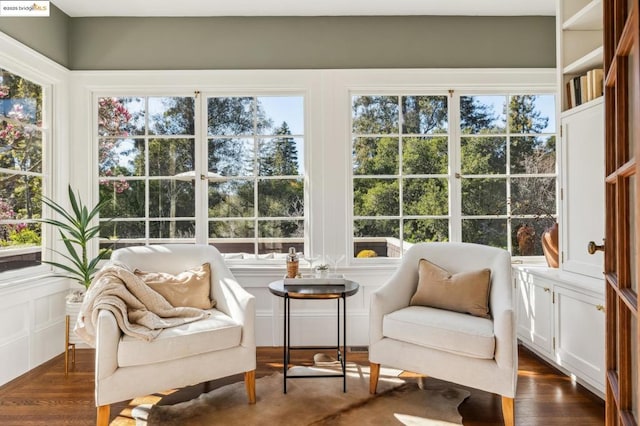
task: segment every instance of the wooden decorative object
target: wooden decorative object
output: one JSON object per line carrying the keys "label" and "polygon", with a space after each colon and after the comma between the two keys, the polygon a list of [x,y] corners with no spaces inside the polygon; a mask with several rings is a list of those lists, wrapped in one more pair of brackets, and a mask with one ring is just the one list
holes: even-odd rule
{"label": "wooden decorative object", "polygon": [[541,241],[544,254],[549,267],[554,268],[559,268],[559,260],[558,237],[558,223],[556,222],[552,227],[548,229],[543,233]]}

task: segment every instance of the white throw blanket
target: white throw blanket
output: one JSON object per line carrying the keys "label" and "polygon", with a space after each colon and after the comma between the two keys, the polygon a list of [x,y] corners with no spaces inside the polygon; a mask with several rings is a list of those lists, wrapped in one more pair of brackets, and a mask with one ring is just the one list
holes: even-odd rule
{"label": "white throw blanket", "polygon": [[209,312],[200,309],[189,307],[174,307],[161,295],[152,289],[124,265],[116,262],[109,262],[95,276],[85,296],[74,331],[81,338],[89,344],[95,347],[96,328],[100,309],[104,309],[113,313],[121,330],[127,335],[147,341],[153,340],[163,329],[195,321],[210,316]]}

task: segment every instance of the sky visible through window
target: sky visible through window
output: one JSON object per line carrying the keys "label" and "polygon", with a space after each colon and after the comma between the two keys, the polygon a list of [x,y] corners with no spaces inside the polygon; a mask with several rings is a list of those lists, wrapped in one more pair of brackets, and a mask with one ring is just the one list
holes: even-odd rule
{"label": "sky visible through window", "polygon": [[[546,94],[544,95],[536,95],[536,102],[535,100],[536,109],[540,112],[542,117],[548,118],[548,120],[546,128],[542,130],[542,133],[556,133],[555,106],[555,96],[552,94]],[[507,100],[507,96],[497,95],[468,95],[471,96],[480,103],[491,106],[498,119],[505,121],[504,107]]]}
{"label": "sky visible through window", "polygon": [[[304,98],[301,96],[266,96],[264,97],[258,97],[258,101],[263,107],[266,116],[272,120],[274,128],[280,127],[284,121],[287,123],[292,135],[297,136],[304,136]],[[305,174],[304,163],[304,140],[300,137],[295,137],[295,142],[298,155],[298,170],[301,175]]]}
{"label": "sky visible through window", "polygon": [[[286,122],[294,138],[298,155],[298,169],[301,175],[305,175],[304,160],[304,96],[261,96],[257,98],[263,109],[267,118],[271,119],[273,125],[272,129],[279,128],[285,122]],[[130,138],[124,138],[117,148],[119,161],[119,166],[125,167],[130,164],[132,159],[135,154],[132,150],[135,144],[134,140]],[[127,105],[128,110],[134,117],[139,116],[144,109],[144,104],[141,102],[129,101]],[[154,110],[161,110],[156,104],[160,103],[162,98],[149,98],[149,114],[158,113]],[[143,122],[137,125],[144,126]],[[132,100],[136,98],[129,98]]]}

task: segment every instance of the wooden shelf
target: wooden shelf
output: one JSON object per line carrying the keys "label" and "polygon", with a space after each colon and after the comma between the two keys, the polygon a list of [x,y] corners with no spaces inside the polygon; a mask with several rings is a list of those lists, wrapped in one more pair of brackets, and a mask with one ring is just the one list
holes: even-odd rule
{"label": "wooden shelf", "polygon": [[584,31],[591,30],[595,31],[603,29],[602,6],[601,0],[593,0],[577,12],[572,16],[565,20],[562,27],[563,30],[576,31]]}
{"label": "wooden shelf", "polygon": [[598,104],[603,102],[604,98],[602,95],[598,97],[574,107],[561,111],[561,117],[565,117],[572,114],[578,113],[586,109],[588,109]]}
{"label": "wooden shelf", "polygon": [[601,68],[603,64],[603,48],[604,47],[600,46],[576,60],[570,64],[564,67],[563,74],[578,74],[583,73],[591,69],[597,68]]}

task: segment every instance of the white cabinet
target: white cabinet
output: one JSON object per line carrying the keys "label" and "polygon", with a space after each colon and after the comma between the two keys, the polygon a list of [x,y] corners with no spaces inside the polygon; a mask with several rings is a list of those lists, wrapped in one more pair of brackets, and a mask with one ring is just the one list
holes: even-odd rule
{"label": "white cabinet", "polygon": [[520,338],[527,341],[530,345],[549,357],[553,357],[553,326],[552,322],[553,316],[552,302],[553,292],[553,283],[520,269],[514,269],[514,277],[517,287],[517,333]]}
{"label": "white cabinet", "polygon": [[604,236],[604,206],[605,202],[604,163],[604,120],[603,97],[586,104],[563,113],[561,121],[562,125],[561,135],[562,139],[562,185],[563,189],[562,210],[560,225],[561,239],[561,267],[564,271],[587,275],[596,278],[602,278],[604,261],[603,252],[597,252],[593,255],[588,254],[587,247],[590,240],[600,245]]}
{"label": "white cabinet", "polygon": [[516,288],[516,299],[517,335],[520,342],[567,374],[575,376],[579,382],[600,396],[604,396],[605,382],[605,371],[604,352],[605,344],[604,285],[603,281],[584,276],[543,267],[514,266],[514,284]]}
{"label": "white cabinet", "polygon": [[590,256],[586,250],[591,240],[602,246],[604,235],[604,104],[600,85],[597,94],[591,91],[592,96],[578,105],[569,101],[570,96],[567,84],[581,77],[590,78],[588,87],[594,88],[594,70],[601,70],[603,66],[603,0],[556,0],[556,30],[558,98],[558,115],[560,126],[560,148],[561,204],[559,215],[560,235],[560,268],[564,271],[602,279],[604,257],[602,251]]}
{"label": "white cabinet", "polygon": [[603,302],[601,297],[597,297],[584,291],[577,291],[567,286],[559,284],[555,286],[555,332],[556,358],[562,363],[562,367],[572,372],[597,389],[604,390],[605,384],[605,319]]}

